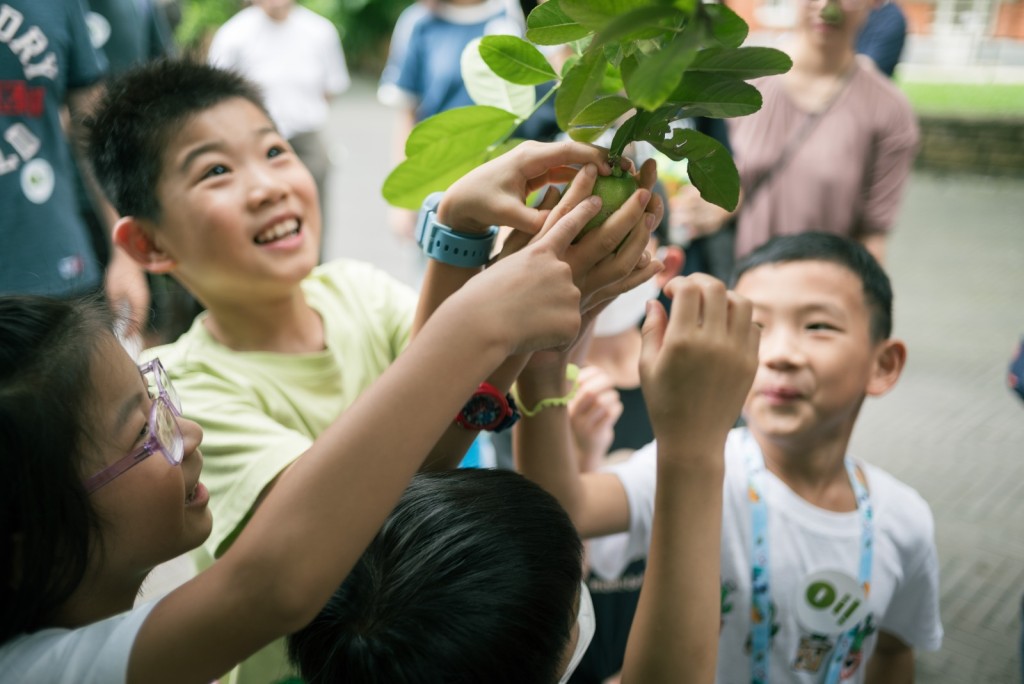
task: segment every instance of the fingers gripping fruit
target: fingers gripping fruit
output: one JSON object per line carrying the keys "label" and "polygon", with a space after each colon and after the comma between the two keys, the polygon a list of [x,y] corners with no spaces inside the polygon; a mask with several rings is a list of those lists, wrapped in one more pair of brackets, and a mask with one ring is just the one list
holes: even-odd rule
{"label": "fingers gripping fruit", "polygon": [[576,238],[577,241],[589,231],[602,225],[614,212],[620,208],[637,189],[637,184],[634,178],[627,173],[620,176],[612,175],[598,177],[595,182],[593,193],[602,199],[602,205],[600,210],[584,227]]}

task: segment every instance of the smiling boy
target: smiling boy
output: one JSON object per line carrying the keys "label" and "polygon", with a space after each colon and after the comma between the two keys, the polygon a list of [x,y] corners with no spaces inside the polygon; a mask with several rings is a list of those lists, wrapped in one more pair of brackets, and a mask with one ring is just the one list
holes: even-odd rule
{"label": "smiling boy", "polygon": [[[264,496],[333,421],[388,368],[435,307],[481,269],[433,262],[429,266],[421,296],[371,265],[341,259],[317,267],[322,222],[315,182],[268,116],[255,87],[236,74],[196,63],[167,61],[145,65],[114,80],[91,125],[90,157],[105,190],[122,216],[115,229],[115,242],[151,272],[171,274],[207,308],[177,342],[147,352],[163,359],[188,411],[204,429],[205,479],[214,516],[213,532],[195,558],[202,569],[226,551]],[[477,169],[448,191],[437,210],[437,219],[465,233],[486,233],[494,223],[536,232],[557,213],[526,207],[522,198],[553,169],[579,163],[588,178],[611,171],[601,150],[576,143],[562,146],[522,147]],[[615,243],[573,247],[574,274],[593,288],[627,289],[658,267],[647,258],[637,267],[647,235],[638,230],[627,246],[607,259]],[[454,467],[475,433],[454,425],[425,462],[428,468]],[[268,682],[287,675],[283,650],[245,662],[240,681]],[[622,237],[644,218],[649,189],[637,192],[610,232]],[[489,380],[497,386],[512,384],[515,362],[509,362]],[[590,270],[601,260],[601,273]]]}
{"label": "smiling boy", "polygon": [[[913,681],[913,649],[937,650],[943,637],[938,608],[938,569],[931,512],[926,502],[912,489],[883,470],[848,455],[848,445],[863,399],[884,394],[897,382],[906,358],[905,344],[890,337],[892,296],[888,277],[863,246],[839,236],[809,233],[774,239],[751,254],[737,268],[735,292],[752,300],[754,322],[761,327],[759,367],[742,412],[748,426],[732,430],[726,443],[721,585],[722,619],[717,681],[873,682]],[[591,540],[590,563],[596,573],[612,577],[624,563],[648,553],[656,479],[655,442],[626,462],[603,471],[570,478],[570,467],[557,471],[544,463],[545,453],[525,454],[521,469],[557,495],[585,538],[625,531],[630,534]]]}

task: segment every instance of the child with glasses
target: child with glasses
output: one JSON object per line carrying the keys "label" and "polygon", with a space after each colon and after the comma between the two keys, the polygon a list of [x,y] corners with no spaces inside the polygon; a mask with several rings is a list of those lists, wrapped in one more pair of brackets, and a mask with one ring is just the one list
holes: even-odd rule
{"label": "child with glasses", "polygon": [[[118,343],[109,309],[97,300],[72,303],[35,297],[0,297],[0,502],[0,599],[0,681],[206,684],[273,639],[302,629],[294,648],[312,681],[335,681],[308,658],[337,662],[353,683],[418,679],[420,662],[450,682],[565,682],[593,631],[591,608],[581,584],[580,541],[556,501],[512,473],[442,473],[421,477],[401,496],[426,454],[473,388],[510,354],[565,346],[580,333],[579,294],[564,258],[571,241],[598,206],[584,201],[519,252],[503,258],[442,303],[403,355],[327,431],[266,497],[232,546],[216,564],[154,603],[132,605],[151,568],[203,542],[212,527],[207,493],[200,481],[202,430],[181,415],[175,391],[158,361],[137,367]],[[715,496],[673,496],[667,492],[658,499],[651,562],[626,660],[626,680],[646,683],[711,682],[718,620],[716,582],[721,509]],[[693,383],[709,381],[726,406],[739,403],[752,376],[757,347],[748,304],[680,285],[671,320],[651,315],[644,350],[644,388],[666,408],[685,400]],[[687,475],[679,486],[714,492],[722,474],[714,449],[665,449],[664,468]],[[533,573],[475,585],[452,603],[433,603],[391,579],[413,578],[425,592],[457,588],[480,572],[513,572],[526,556]],[[553,628],[514,643],[503,628],[485,639],[480,620],[501,626],[518,616],[528,622],[518,633],[529,635],[540,622]],[[353,592],[367,603],[398,597],[394,612],[375,613],[346,600]],[[382,553],[395,561],[381,583],[374,560]],[[674,432],[696,424],[655,419],[656,427]],[[544,386],[523,387],[523,399],[533,402]],[[312,625],[304,629],[336,589],[340,591]],[[488,303],[493,290],[520,293]],[[348,641],[346,626],[370,628]],[[410,540],[401,550],[388,543],[394,538]],[[491,530],[490,519],[503,517],[505,525]],[[403,415],[402,430],[394,430],[394,415]]]}
{"label": "child with glasses", "polygon": [[[490,267],[441,304],[402,356],[342,414],[265,498],[233,545],[215,565],[153,604],[132,605],[151,568],[197,546],[209,536],[212,524],[207,491],[200,482],[202,430],[181,414],[174,389],[157,361],[138,368],[116,339],[109,311],[100,301],[73,303],[35,297],[0,297],[0,464],[4,472],[0,497],[0,681],[97,683],[138,682],[209,683],[264,645],[307,624],[356,563],[426,455],[476,386],[510,355],[569,343],[579,333],[581,297],[566,257],[572,239],[597,209],[595,202],[577,204],[538,239]],[[510,291],[519,295],[494,299],[491,293]]]}
{"label": "child with glasses", "polygon": [[[438,303],[481,270],[491,250],[477,249],[484,259],[458,264],[430,261],[419,295],[371,265],[342,258],[317,267],[322,225],[315,183],[267,114],[255,86],[233,73],[186,62],[155,62],[112,80],[90,126],[90,154],[98,177],[122,216],[114,230],[116,243],[152,273],[171,274],[207,308],[180,339],[148,353],[162,357],[183,398],[186,416],[198,421],[206,434],[207,478],[215,524],[209,538],[193,556],[201,570],[227,551],[254,511],[295,463],[313,450],[326,428],[396,360]],[[542,227],[554,203],[529,208],[523,201],[532,190],[576,174],[571,164],[583,166],[583,178],[611,172],[604,151],[580,143],[550,144],[527,143],[477,168],[449,187],[436,210],[436,219],[469,240],[486,243],[493,225],[508,225],[534,234]],[[659,265],[643,255],[653,174],[648,171],[638,192],[605,225],[608,236],[582,240],[570,250],[585,309],[650,277]],[[455,468],[477,433],[453,423],[423,463],[426,469]],[[270,671],[288,675],[283,643],[244,664],[235,682],[265,683]],[[522,363],[512,358],[486,380],[504,394]],[[639,228],[615,256],[608,254],[634,226]],[[508,296],[505,290],[494,290],[493,298]]]}

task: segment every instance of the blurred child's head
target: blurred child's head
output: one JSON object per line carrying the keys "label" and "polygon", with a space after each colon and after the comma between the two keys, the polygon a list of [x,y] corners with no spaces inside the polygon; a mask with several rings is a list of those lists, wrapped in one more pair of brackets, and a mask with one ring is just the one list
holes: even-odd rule
{"label": "blurred child's head", "polygon": [[229,296],[257,295],[265,280],[301,280],[318,261],[320,229],[319,202],[311,175],[276,129],[264,107],[258,89],[236,73],[185,60],[159,60],[133,69],[112,80],[90,123],[89,154],[99,182],[122,217],[114,229],[115,242],[153,273],[172,273],[203,302]]}
{"label": "blurred child's head", "polygon": [[[183,433],[183,465],[173,469],[164,458],[147,458],[139,447],[146,441],[153,402],[141,373],[112,332],[113,319],[105,302],[98,298],[73,302],[40,297],[0,297],[0,462],[5,472],[0,499],[0,547],[1,639],[50,625],[81,585],[113,569],[122,582],[126,576],[141,579],[153,566],[197,546],[210,532],[210,518],[205,506],[187,502],[202,465],[196,448],[202,433],[194,423],[180,419],[177,425]],[[90,491],[85,480],[117,463],[127,464],[112,481]],[[139,588],[128,586],[128,597]]]}
{"label": "blurred child's head", "polygon": [[488,470],[461,470],[417,476],[351,573],[315,620],[289,639],[289,652],[304,678],[312,684],[331,682],[471,682],[556,684],[577,642],[576,616],[588,599],[581,594],[581,543],[567,515],[550,495],[514,472]]}
{"label": "blurred child's head", "polygon": [[745,257],[736,267],[733,283],[735,291],[753,301],[755,322],[762,328],[758,372],[743,413],[753,432],[791,438],[830,435],[849,435],[864,397],[887,393],[899,377],[907,352],[902,342],[890,338],[892,323],[892,289],[887,275],[871,254],[858,242],[831,234],[806,233],[775,238]]}

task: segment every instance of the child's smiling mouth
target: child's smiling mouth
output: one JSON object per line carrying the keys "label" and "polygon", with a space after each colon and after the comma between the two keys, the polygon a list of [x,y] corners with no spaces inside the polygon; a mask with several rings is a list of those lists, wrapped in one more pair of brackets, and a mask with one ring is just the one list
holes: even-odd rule
{"label": "child's smiling mouth", "polygon": [[261,245],[270,243],[292,235],[297,235],[301,228],[301,223],[298,218],[288,218],[272,225],[255,236],[254,243]]}

